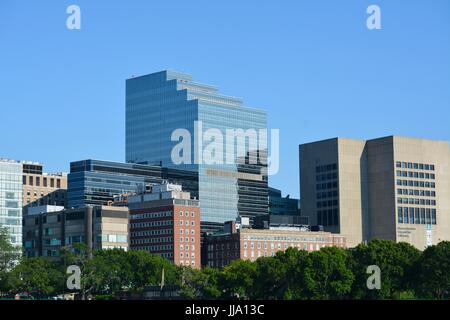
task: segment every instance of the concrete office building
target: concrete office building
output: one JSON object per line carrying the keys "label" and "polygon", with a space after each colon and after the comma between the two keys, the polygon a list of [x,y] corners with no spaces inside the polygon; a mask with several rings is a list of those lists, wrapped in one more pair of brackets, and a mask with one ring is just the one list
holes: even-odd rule
{"label": "concrete office building", "polygon": [[189,192],[182,191],[181,185],[167,184],[156,185],[152,186],[150,192],[129,196],[127,201],[130,212],[130,248],[136,250],[144,250],[164,257],[178,265],[190,266],[194,268],[200,268],[201,264],[200,219],[200,214],[199,201],[192,199]]}
{"label": "concrete office building", "polygon": [[25,215],[29,207],[46,205],[67,206],[67,174],[63,173],[50,174],[43,172],[43,165],[37,162],[21,161],[23,168],[22,185],[23,183],[23,197],[24,213]]}
{"label": "concrete office building", "polygon": [[228,264],[233,260],[238,259],[254,261],[260,257],[274,256],[279,251],[284,251],[290,247],[302,250],[312,251],[319,250],[324,247],[334,246],[346,248],[346,240],[344,236],[339,235],[326,232],[314,232],[308,231],[300,227],[271,227],[268,229],[257,229],[245,228],[238,225],[233,221],[225,224],[223,231],[210,234],[206,236],[204,245],[207,252],[206,265],[220,268]]}
{"label": "concrete office building", "polygon": [[376,238],[407,242],[421,249],[444,240],[450,240],[450,150],[448,142],[392,136],[367,141],[339,138],[299,145],[300,167],[300,188],[302,203],[302,214],[309,216],[311,225],[323,225],[326,231],[345,235],[348,246],[355,246],[364,241]]}
{"label": "concrete office building", "polygon": [[22,164],[18,161],[6,159],[0,159],[0,228],[6,228],[10,236],[10,240],[13,245],[18,246],[22,246],[22,168]]}
{"label": "concrete office building", "polygon": [[119,248],[127,250],[129,246],[129,224],[128,209],[124,207],[92,206],[85,206],[87,207],[57,211],[50,208],[50,212],[44,212],[34,207],[23,220],[24,250],[24,254],[29,257],[44,256],[59,260],[62,246],[70,249],[75,243],[84,243],[90,250]]}
{"label": "concrete office building", "polygon": [[[198,175],[198,192],[201,210],[202,228],[206,230],[221,228],[225,221],[236,219],[238,215],[251,217],[268,213],[267,168],[264,164],[267,156],[267,148],[250,149],[250,143],[246,142],[246,156],[235,154],[225,147],[220,153],[224,159],[232,159],[231,163],[207,163],[201,160],[204,150],[201,145],[203,135],[208,129],[218,130],[225,138],[227,129],[254,130],[258,132],[267,128],[266,112],[260,109],[245,107],[240,99],[222,95],[216,87],[193,81],[191,75],[172,71],[163,71],[155,73],[131,78],[126,81],[126,162],[156,164],[166,167],[190,170]],[[172,140],[172,135],[177,129],[184,130],[190,133],[191,158],[187,161],[179,164],[173,163],[172,152],[175,146],[181,142],[177,139]],[[223,142],[237,150],[236,142],[224,141]],[[249,159],[255,160],[258,156],[261,161],[250,163]],[[203,147],[208,144],[206,140]]]}

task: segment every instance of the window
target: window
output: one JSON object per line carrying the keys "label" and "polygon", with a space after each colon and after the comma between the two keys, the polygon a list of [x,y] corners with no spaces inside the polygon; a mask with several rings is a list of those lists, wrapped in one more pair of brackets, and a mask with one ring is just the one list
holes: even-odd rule
{"label": "window", "polygon": [[398,210],[398,223],[403,223],[403,216],[402,207],[399,207]]}

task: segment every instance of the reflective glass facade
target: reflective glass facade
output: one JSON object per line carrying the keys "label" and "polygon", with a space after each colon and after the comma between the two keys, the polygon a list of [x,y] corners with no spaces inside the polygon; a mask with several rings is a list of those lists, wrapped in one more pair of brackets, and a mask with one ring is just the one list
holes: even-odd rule
{"label": "reflective glass facade", "polygon": [[10,160],[4,160],[0,159],[0,227],[4,227],[8,229],[11,239],[11,243],[18,246],[22,246],[22,164],[16,161]]}
{"label": "reflective glass facade", "polygon": [[71,162],[68,178],[68,207],[71,208],[81,207],[89,204],[94,205],[105,205],[116,196],[127,193],[132,193],[145,190],[146,186],[157,183],[161,183],[163,179],[175,183],[182,184],[183,190],[191,192],[192,197],[198,197],[198,186],[197,177],[193,172],[174,169],[169,169],[158,166],[154,166],[135,164],[130,164],[106,161],[94,160],[90,160]]}
{"label": "reflective glass facade", "polygon": [[[164,71],[129,79],[126,83],[126,162],[160,164],[165,167],[188,169],[197,173],[199,184],[198,192],[200,201],[202,223],[221,223],[234,219],[239,215],[251,216],[268,213],[268,197],[266,167],[261,164],[206,164],[194,159],[197,150],[204,151],[195,142],[207,129],[217,129],[222,133],[224,146],[222,150],[224,162],[227,157],[235,159],[235,153],[227,155],[226,144],[233,144],[236,150],[236,140],[226,140],[226,129],[256,130],[267,129],[266,111],[259,109],[245,107],[240,99],[221,95],[216,87],[195,82],[190,75],[172,71]],[[191,134],[191,163],[173,164],[171,157],[172,149],[180,142],[171,140],[172,133],[178,129],[186,129]],[[201,122],[201,129],[196,130],[195,122]],[[250,150],[246,139],[246,150],[255,152],[257,150]],[[261,158],[266,156],[266,152],[261,152]]]}

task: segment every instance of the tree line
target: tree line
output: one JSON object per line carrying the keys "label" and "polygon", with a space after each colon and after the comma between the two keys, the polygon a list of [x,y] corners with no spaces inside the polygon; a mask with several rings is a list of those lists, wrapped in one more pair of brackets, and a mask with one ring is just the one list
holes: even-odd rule
{"label": "tree line", "polygon": [[[283,252],[279,252],[273,257],[262,257],[253,262],[248,260],[235,260],[221,269],[207,267],[200,270],[174,265],[165,258],[142,251],[124,251],[119,249],[99,250],[90,253],[82,244],[74,250],[62,250],[60,261],[53,261],[45,257],[21,257],[9,243],[5,232],[0,232],[0,292],[7,294],[26,292],[37,298],[46,298],[71,291],[66,288],[67,275],[66,270],[68,265],[78,265],[81,270],[81,288],[77,291],[82,296],[97,299],[113,299],[125,292],[140,294],[147,285],[161,285],[161,273],[164,268],[164,284],[180,287],[180,295],[185,298],[220,299],[450,299],[450,242],[443,242],[420,251],[406,243],[383,240],[374,240],[351,249],[327,247],[311,252],[290,248]],[[367,280],[370,275],[366,272],[369,265],[377,265],[381,271],[381,289],[368,290]]]}

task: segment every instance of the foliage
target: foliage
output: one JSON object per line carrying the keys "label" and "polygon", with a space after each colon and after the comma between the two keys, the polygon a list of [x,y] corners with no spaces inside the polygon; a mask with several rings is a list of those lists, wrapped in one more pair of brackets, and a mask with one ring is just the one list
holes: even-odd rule
{"label": "foliage", "polygon": [[426,298],[439,299],[450,298],[450,242],[444,241],[435,246],[427,247],[419,259],[415,270],[416,274],[416,293],[420,296]]}
{"label": "foliage", "polygon": [[[117,249],[90,251],[82,244],[63,250],[60,261],[56,262],[45,257],[35,258],[23,258],[15,267],[9,262],[3,264],[3,276],[0,282],[0,291],[15,293],[27,292],[36,297],[47,297],[66,292],[66,268],[70,265],[78,265],[82,271],[80,295],[84,298],[92,296],[96,299],[114,299],[124,291],[136,294],[140,293],[147,286],[161,284],[161,277],[164,269],[164,285],[179,285],[181,296],[191,299],[201,298],[206,299],[415,299],[419,298],[432,299],[449,299],[450,293],[450,242],[443,242],[422,252],[407,244],[384,240],[373,240],[366,244],[362,244],[352,249],[328,247],[312,252],[290,248],[271,257],[262,257],[253,262],[248,260],[234,260],[222,269],[206,267],[200,270],[175,265],[164,258],[144,251],[125,251]],[[369,265],[378,265],[381,270],[381,290],[368,290],[366,283],[369,276],[366,272]],[[2,249],[8,250],[12,249],[5,244],[8,237],[3,233]],[[3,261],[10,261],[6,253],[2,252]]]}
{"label": "foliage", "polygon": [[[420,256],[420,251],[409,244],[400,242],[396,243],[392,241],[375,239],[366,244],[361,244],[351,251],[351,264],[355,279],[352,290],[352,297],[366,299],[390,299],[399,298],[401,293],[410,290],[413,285],[412,283],[413,269]],[[381,271],[381,290],[367,290],[367,286],[366,282],[369,275],[366,272],[368,266],[377,265]]]}

